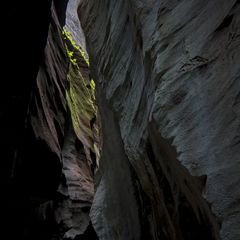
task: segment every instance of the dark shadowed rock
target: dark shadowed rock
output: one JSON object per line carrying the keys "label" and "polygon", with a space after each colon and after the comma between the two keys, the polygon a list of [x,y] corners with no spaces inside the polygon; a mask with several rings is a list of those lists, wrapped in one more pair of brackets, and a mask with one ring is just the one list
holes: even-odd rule
{"label": "dark shadowed rock", "polygon": [[[98,179],[98,186],[91,214],[96,231],[101,239],[219,239],[218,234],[225,240],[238,240],[240,236],[239,226],[240,222],[240,192],[238,186],[240,182],[239,146],[240,122],[239,113],[240,69],[239,65],[240,59],[240,4],[237,0],[227,1],[141,1],[137,0],[125,1],[90,1],[80,3],[79,14],[84,31],[93,74],[97,84],[97,100],[100,106],[100,114],[114,115],[113,123],[119,130],[119,134],[111,133],[114,131],[103,127],[103,150]],[[124,188],[119,187],[120,176],[130,171],[134,184],[126,178],[123,182]],[[166,148],[176,149],[175,158],[161,144],[171,139]],[[115,149],[121,146],[121,153],[111,154],[110,149]],[[131,211],[136,211],[134,201],[138,201],[138,211],[128,218]],[[130,208],[122,207],[120,213],[115,210],[124,203]],[[119,168],[120,157],[125,165]],[[142,228],[134,228],[140,223],[144,223]],[[150,126],[150,122],[155,122],[154,130]],[[112,172],[119,176],[118,178],[111,177]],[[192,176],[199,177],[199,181],[193,180]],[[133,199],[129,197],[134,193]]]}
{"label": "dark shadowed rock", "polygon": [[[93,178],[91,157],[87,159],[84,147],[73,130],[68,101],[67,100],[69,64],[70,60],[66,50],[66,42],[63,36],[63,27],[65,23],[67,1],[42,1],[43,3],[31,3],[27,1],[21,4],[11,0],[7,7],[8,20],[3,33],[6,27],[6,48],[8,48],[5,71],[9,73],[8,79],[2,85],[0,116],[1,130],[1,144],[3,167],[1,178],[1,184],[3,192],[1,207],[3,208],[2,217],[5,223],[4,228],[6,239],[58,239],[91,236],[96,236],[90,224],[89,212],[93,196]],[[86,67],[83,72],[83,76],[90,74],[86,63]],[[95,157],[93,150],[91,156]],[[86,125],[91,125],[85,121]],[[80,133],[83,138],[84,133]]]}
{"label": "dark shadowed rock", "polygon": [[65,0],[17,1],[5,1],[2,10],[2,75],[0,100],[1,166],[0,172],[2,229],[1,236],[5,239],[42,240],[85,239],[118,240],[162,239],[171,240],[198,240],[207,239],[240,240],[240,235],[240,174],[240,116],[240,3],[236,0],[197,0],[193,1],[181,0],[144,1],[140,0]]}

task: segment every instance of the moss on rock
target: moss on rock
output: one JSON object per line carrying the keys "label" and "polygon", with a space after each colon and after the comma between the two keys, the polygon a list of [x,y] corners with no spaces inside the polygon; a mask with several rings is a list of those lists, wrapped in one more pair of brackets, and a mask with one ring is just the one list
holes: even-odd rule
{"label": "moss on rock", "polygon": [[76,45],[75,41],[71,38],[71,33],[66,30],[64,27],[62,32],[65,43],[65,46],[67,54],[69,58],[69,64],[67,78],[69,85],[66,94],[67,101],[71,114],[72,121],[75,133],[84,146],[85,151],[88,158],[90,159],[90,150],[96,155],[97,161],[99,157],[99,143],[98,145],[99,132],[98,125],[96,120],[97,116],[97,109],[95,101],[95,85],[94,80],[90,78],[89,65],[89,61],[87,55],[80,47]]}

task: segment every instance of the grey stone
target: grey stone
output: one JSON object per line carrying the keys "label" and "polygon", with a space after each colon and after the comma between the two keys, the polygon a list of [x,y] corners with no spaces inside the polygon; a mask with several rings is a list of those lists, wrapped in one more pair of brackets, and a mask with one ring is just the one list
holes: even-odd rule
{"label": "grey stone", "polygon": [[[187,169],[186,178],[206,176],[206,183],[203,184],[204,190],[199,192],[202,196],[197,207],[202,209],[204,201],[209,203],[209,208],[204,208],[203,212],[210,217],[214,231],[218,232],[217,223],[222,222],[220,234],[223,240],[240,240],[239,222],[240,218],[239,190],[240,176],[239,138],[240,132],[239,103],[240,81],[240,4],[237,0],[185,1],[142,1],[138,0],[122,1],[95,1],[81,1],[79,15],[86,39],[92,70],[97,86],[97,98],[100,106],[100,114],[114,114],[114,125],[119,127],[120,135],[114,137],[109,129],[103,129],[103,144],[109,147],[104,149],[100,163],[99,182],[91,214],[94,220],[94,226],[101,239],[140,239],[138,230],[133,228],[129,236],[120,235],[108,236],[109,232],[114,231],[114,227],[108,224],[118,221],[118,227],[123,228],[122,233],[126,231],[130,225],[121,223],[128,212],[124,209],[116,217],[109,213],[122,203],[122,199],[125,194],[118,186],[118,179],[108,177],[113,172],[120,176],[124,171],[130,171],[136,182],[134,186],[127,181],[124,186],[136,192],[138,184],[143,192],[137,192],[134,199],[143,199],[146,194],[150,198],[152,191],[163,191],[167,186],[153,185],[154,181],[159,184],[158,174],[167,177],[166,173],[160,173],[154,166],[176,161],[180,162],[182,168]],[[195,227],[188,223],[188,228],[180,227],[179,232],[173,230],[172,234],[165,233],[171,224],[154,219],[154,211],[159,211],[150,199],[150,208],[144,220],[140,216],[145,210],[138,202],[139,214],[129,223],[135,225],[138,221],[148,223],[147,235],[141,234],[142,239],[160,239],[157,228],[163,228],[161,238],[170,239],[198,239],[190,235],[184,235],[184,231],[190,231]],[[170,145],[176,149],[177,155],[175,161],[168,157],[164,160],[146,159],[148,142],[151,137],[149,128],[151,121],[156,123],[155,131],[166,140],[171,140]],[[178,178],[178,169],[169,169],[174,172],[173,179],[168,179],[168,185],[176,181],[176,188],[186,197]],[[123,144],[124,153],[108,154],[109,148],[117,148]],[[125,155],[124,160],[128,162],[122,170],[119,166],[119,155]],[[167,203],[166,196],[154,194],[156,201]],[[175,194],[173,188],[170,187],[176,203],[180,201],[179,196]],[[106,104],[102,99],[108,102],[110,110],[106,113],[104,109]],[[219,237],[207,234],[204,238],[214,239]],[[131,200],[126,198],[125,203],[132,207]],[[153,149],[158,147],[157,143],[151,142]],[[121,195],[118,200],[114,201],[116,193]],[[179,208],[178,216],[183,221]],[[109,180],[114,187],[108,187]],[[170,207],[164,209],[170,214]],[[193,184],[192,191],[198,188]],[[111,197],[112,203],[106,200]],[[177,223],[172,219],[172,225]],[[161,209],[159,215],[165,210]]]}

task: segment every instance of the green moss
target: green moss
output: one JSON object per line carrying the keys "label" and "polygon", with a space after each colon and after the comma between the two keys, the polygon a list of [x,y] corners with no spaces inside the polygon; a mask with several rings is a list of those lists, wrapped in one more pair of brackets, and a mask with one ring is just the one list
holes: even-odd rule
{"label": "green moss", "polygon": [[62,34],[64,39],[70,42],[71,45],[75,50],[79,52],[86,62],[88,66],[90,65],[89,60],[86,53],[82,50],[84,49],[81,49],[81,47],[77,45],[75,41],[73,39],[70,32],[65,28],[67,27],[63,27]]}
{"label": "green moss", "polygon": [[[71,112],[71,116],[74,129],[76,134],[83,144],[94,152],[98,151],[94,142],[93,130],[93,126],[91,124],[92,119],[96,119],[97,112],[97,108],[95,102],[95,84],[93,80],[88,78],[89,74],[86,74],[86,69],[89,65],[89,61],[86,54],[84,52],[75,42],[72,38],[70,33],[64,27],[62,32],[65,43],[66,53],[69,58],[69,66],[67,78],[69,82],[69,89],[67,89],[66,95],[69,108]],[[82,74],[82,70],[85,74],[85,78]],[[86,67],[83,65],[85,61]],[[81,68],[82,66],[84,70]]]}
{"label": "green moss", "polygon": [[90,84],[91,88],[93,91],[94,93],[95,91],[95,83],[93,79],[91,79]]}

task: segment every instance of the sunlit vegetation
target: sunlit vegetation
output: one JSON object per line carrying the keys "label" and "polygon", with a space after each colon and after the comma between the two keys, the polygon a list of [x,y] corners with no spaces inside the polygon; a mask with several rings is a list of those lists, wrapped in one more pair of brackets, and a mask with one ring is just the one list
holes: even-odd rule
{"label": "sunlit vegetation", "polygon": [[92,124],[93,121],[95,121],[97,113],[97,108],[95,102],[95,85],[94,80],[90,79],[89,68],[89,60],[87,54],[76,43],[73,39],[70,32],[64,27],[62,33],[65,45],[67,55],[69,59],[69,65],[67,77],[69,84],[66,94],[68,105],[71,112],[71,116],[75,132],[78,137],[84,145],[86,149],[87,148],[94,152],[98,155],[98,149],[96,146],[94,139],[96,138],[95,134],[98,135],[98,128],[96,123]]}

